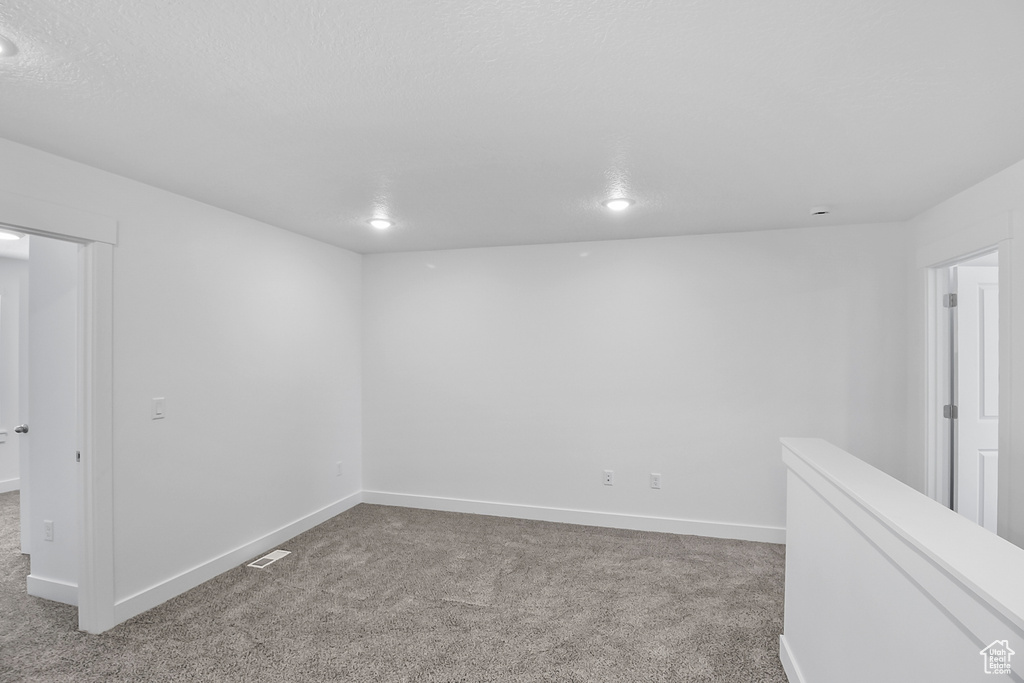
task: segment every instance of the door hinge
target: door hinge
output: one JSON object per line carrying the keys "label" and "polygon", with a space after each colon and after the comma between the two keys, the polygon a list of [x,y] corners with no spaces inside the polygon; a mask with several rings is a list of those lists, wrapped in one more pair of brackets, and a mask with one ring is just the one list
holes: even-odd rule
{"label": "door hinge", "polygon": [[81,462],[81,453],[80,451],[76,451],[76,462]]}
{"label": "door hinge", "polygon": [[958,419],[958,407],[955,405],[943,405],[943,417],[949,419]]}
{"label": "door hinge", "polygon": [[943,304],[945,308],[953,308],[957,307],[957,294],[955,293],[945,294],[944,297]]}

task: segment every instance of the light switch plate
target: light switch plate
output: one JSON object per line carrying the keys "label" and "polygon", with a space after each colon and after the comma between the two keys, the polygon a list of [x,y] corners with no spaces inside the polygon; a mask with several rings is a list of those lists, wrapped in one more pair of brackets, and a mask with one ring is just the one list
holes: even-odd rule
{"label": "light switch plate", "polygon": [[162,419],[166,417],[165,397],[152,398],[152,419]]}

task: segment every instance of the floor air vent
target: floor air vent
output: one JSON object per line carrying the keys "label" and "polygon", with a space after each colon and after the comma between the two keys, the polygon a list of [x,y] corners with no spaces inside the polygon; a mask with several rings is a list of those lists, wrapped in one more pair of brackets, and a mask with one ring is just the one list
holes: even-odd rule
{"label": "floor air vent", "polygon": [[263,557],[247,565],[247,566],[261,569],[266,567],[289,554],[292,551],[280,550],[275,550]]}

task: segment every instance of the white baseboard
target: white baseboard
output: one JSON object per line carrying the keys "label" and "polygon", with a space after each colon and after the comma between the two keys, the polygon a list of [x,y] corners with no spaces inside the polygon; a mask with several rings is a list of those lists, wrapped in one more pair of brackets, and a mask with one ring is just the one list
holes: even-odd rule
{"label": "white baseboard", "polygon": [[72,584],[52,579],[43,578],[29,574],[27,578],[27,593],[30,595],[66,604],[77,606],[78,602],[78,584]]}
{"label": "white baseboard", "polygon": [[237,566],[246,560],[253,558],[343,512],[362,502],[362,492],[357,492],[349,496],[246,544],[131,596],[117,601],[114,607],[115,623],[119,623],[148,610],[201,584]]}
{"label": "white baseboard", "polygon": [[774,543],[785,543],[785,528],[613,513],[492,502],[364,490],[362,499],[364,503],[535,520],[645,531],[649,531]]}
{"label": "white baseboard", "polygon": [[[784,528],[566,509],[374,491],[360,491],[257,539],[130,596],[117,601],[114,607],[115,623],[119,623],[148,610],[201,584],[363,502],[375,504],[477,514],[645,531],[650,531],[776,543],[785,543]],[[77,587],[60,584],[40,587],[49,593],[29,593],[68,603],[69,588],[72,598],[77,602]]]}
{"label": "white baseboard", "polygon": [[4,493],[12,491],[20,490],[20,478],[15,478],[7,480],[0,481],[0,493]]}
{"label": "white baseboard", "polygon": [[786,640],[785,635],[780,635],[780,659],[788,679],[789,683],[806,683]]}

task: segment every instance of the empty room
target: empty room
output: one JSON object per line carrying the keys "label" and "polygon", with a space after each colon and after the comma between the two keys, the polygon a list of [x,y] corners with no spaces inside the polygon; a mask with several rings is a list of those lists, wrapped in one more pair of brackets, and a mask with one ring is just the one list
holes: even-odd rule
{"label": "empty room", "polygon": [[695,0],[220,2],[12,0],[0,6],[0,681],[740,681],[810,683],[1021,680],[1024,666],[1024,349],[1024,161],[1024,5],[1015,1],[706,3]]}

